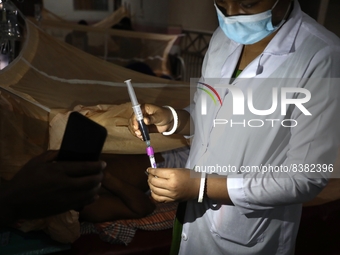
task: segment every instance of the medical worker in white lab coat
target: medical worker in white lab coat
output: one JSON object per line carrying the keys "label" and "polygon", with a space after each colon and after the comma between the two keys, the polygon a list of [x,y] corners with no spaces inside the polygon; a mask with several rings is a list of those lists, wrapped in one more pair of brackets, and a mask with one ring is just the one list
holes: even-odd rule
{"label": "medical worker in white lab coat", "polygon": [[[145,120],[151,132],[159,132],[168,135],[174,133],[192,136],[190,154],[185,169],[149,169],[149,185],[154,199],[159,202],[180,201],[184,212],[182,219],[178,216],[182,225],[178,254],[203,254],[256,255],[293,254],[303,203],[312,199],[324,188],[331,174],[335,174],[333,164],[335,160],[340,138],[339,110],[340,106],[340,39],[301,11],[298,0],[215,0],[215,5],[220,26],[214,33],[204,60],[201,77],[196,83],[197,88],[190,111],[146,104],[144,108]],[[132,133],[141,139],[137,123],[132,116],[130,127]]]}

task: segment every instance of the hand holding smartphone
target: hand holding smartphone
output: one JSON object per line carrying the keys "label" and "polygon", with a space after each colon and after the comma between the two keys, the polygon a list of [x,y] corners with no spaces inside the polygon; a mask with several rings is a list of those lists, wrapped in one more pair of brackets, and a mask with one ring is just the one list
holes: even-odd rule
{"label": "hand holding smartphone", "polygon": [[106,128],[88,118],[77,112],[72,112],[69,116],[58,155],[57,161],[98,161],[105,141],[107,136],[107,132]]}

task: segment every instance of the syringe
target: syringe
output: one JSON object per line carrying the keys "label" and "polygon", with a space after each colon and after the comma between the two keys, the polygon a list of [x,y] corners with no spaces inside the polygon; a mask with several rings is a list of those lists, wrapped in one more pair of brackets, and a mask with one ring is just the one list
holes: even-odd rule
{"label": "syringe", "polygon": [[141,110],[140,104],[138,102],[133,88],[131,83],[131,79],[127,80],[124,82],[127,84],[128,90],[128,91],[132,105],[133,110],[135,114],[137,121],[139,125],[139,128],[141,131],[143,139],[147,146],[148,148],[150,145],[150,138],[147,127],[146,126],[143,120],[143,114]]}
{"label": "syringe", "polygon": [[132,105],[133,110],[135,114],[138,124],[139,124],[139,128],[141,131],[143,139],[145,142],[147,147],[146,150],[148,157],[149,155],[150,163],[152,168],[156,168],[157,167],[156,162],[154,156],[154,151],[152,147],[151,146],[149,133],[147,128],[143,120],[143,114],[141,110],[140,104],[138,102],[133,88],[131,83],[131,79],[125,81],[128,87],[128,91]]}

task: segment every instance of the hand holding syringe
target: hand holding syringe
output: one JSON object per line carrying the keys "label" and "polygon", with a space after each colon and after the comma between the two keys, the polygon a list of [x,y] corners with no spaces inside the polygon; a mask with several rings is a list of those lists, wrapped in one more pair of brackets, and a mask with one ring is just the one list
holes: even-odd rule
{"label": "hand holding syringe", "polygon": [[156,168],[156,163],[155,161],[153,148],[151,146],[149,133],[147,127],[144,122],[143,119],[143,114],[140,105],[137,100],[134,90],[131,83],[131,79],[124,81],[127,85],[128,89],[128,91],[132,105],[133,110],[135,114],[137,121],[139,125],[139,128],[142,134],[143,139],[146,144],[147,148],[146,149],[147,154],[149,157],[151,165],[151,167]]}

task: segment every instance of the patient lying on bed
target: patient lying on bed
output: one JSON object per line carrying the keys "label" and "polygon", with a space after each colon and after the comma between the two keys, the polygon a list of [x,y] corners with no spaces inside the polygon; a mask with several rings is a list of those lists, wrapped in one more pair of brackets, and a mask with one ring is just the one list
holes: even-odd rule
{"label": "patient lying on bed", "polygon": [[[129,118],[133,112],[130,102],[119,105],[100,105],[88,106],[78,105],[74,107],[73,111],[77,111],[107,128],[108,134],[104,145],[103,152],[111,152],[106,154],[102,154],[102,159],[108,163],[106,168],[99,199],[93,204],[84,208],[80,213],[80,220],[95,222],[100,222],[144,217],[155,209],[155,205],[147,194],[148,189],[146,170],[150,165],[149,159],[145,153],[145,143],[132,136],[127,127]],[[56,114],[50,122],[50,127],[49,134],[50,138],[49,145],[52,150],[59,148],[70,111],[62,111],[56,110]],[[152,146],[159,151],[166,151],[182,147],[187,143],[184,138],[178,139],[164,137],[161,135],[152,137]],[[155,154],[157,164],[165,161],[160,153]],[[185,162],[187,156],[183,153],[183,161]],[[164,157],[168,160],[168,155]]]}
{"label": "patient lying on bed", "polygon": [[[117,220],[142,218],[152,213],[156,207],[148,192],[147,176],[145,172],[150,163],[146,154],[102,154],[101,159],[105,161],[107,165],[104,171],[104,176],[99,193],[99,198],[93,203],[83,208],[79,211],[71,210],[67,212],[45,218],[33,220],[23,220],[15,227],[25,232],[36,230],[43,230],[55,240],[62,243],[73,243],[80,235],[80,222],[87,222],[97,223],[104,222],[113,222]],[[163,163],[163,157],[159,152],[154,155],[161,168]]]}
{"label": "patient lying on bed", "polygon": [[[132,113],[131,103],[119,105],[99,105],[87,107],[79,105],[72,110],[77,111],[106,127],[108,134],[103,150],[106,154],[101,154],[102,160],[107,161],[107,166],[104,172],[104,178],[99,195],[99,199],[92,204],[81,209],[80,212],[72,210],[64,213],[46,218],[22,222],[19,228],[25,232],[36,230],[43,230],[49,234],[53,240],[65,243],[70,243],[75,241],[80,235],[80,221],[93,222],[93,223],[104,222],[109,222],[122,219],[140,218],[152,213],[156,207],[148,194],[148,189],[147,176],[144,172],[150,164],[149,159],[145,153],[145,143],[132,136],[127,127],[128,120]],[[178,152],[172,152],[178,148],[182,148],[188,143],[183,139],[174,139],[170,137],[156,136],[152,136],[152,143],[155,151],[163,151],[155,154],[156,160],[160,167],[182,167],[187,158],[188,149]],[[50,114],[51,119],[49,125],[49,150],[58,150],[61,142],[70,111],[63,109],[53,109]]]}

